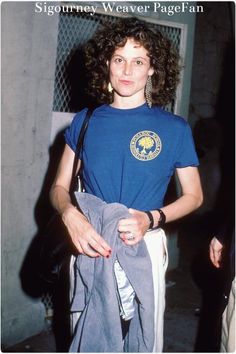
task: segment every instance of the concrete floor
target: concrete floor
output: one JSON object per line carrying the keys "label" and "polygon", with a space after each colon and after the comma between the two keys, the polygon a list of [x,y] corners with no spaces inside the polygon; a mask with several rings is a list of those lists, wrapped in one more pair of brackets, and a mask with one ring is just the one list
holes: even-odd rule
{"label": "concrete floor", "polygon": [[164,331],[164,352],[177,352],[181,353],[186,352],[190,353],[194,351],[194,346],[197,333],[198,323],[199,317],[197,316],[195,311],[200,308],[201,298],[199,291],[192,279],[188,268],[179,268],[167,274],[166,304]]}
{"label": "concrete floor", "polygon": [[[167,273],[166,305],[165,320],[164,348],[164,352],[193,352],[198,323],[198,318],[195,314],[195,309],[200,306],[200,296],[199,291],[192,281],[188,266]],[[28,339],[3,351],[6,352],[56,352],[55,341],[51,329]]]}

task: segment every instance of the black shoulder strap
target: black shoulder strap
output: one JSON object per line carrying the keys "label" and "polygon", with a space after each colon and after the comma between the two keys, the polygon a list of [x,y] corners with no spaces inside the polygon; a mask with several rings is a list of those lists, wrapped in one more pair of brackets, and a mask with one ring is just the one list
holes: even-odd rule
{"label": "black shoulder strap", "polygon": [[85,134],[88,126],[89,120],[91,116],[93,111],[90,109],[88,109],[86,113],[86,115],[81,128],[77,143],[76,150],[76,154],[79,158],[79,156],[83,143]]}
{"label": "black shoulder strap", "polygon": [[91,109],[88,109],[86,113],[86,115],[81,128],[77,143],[76,148],[74,160],[73,164],[72,175],[72,179],[74,178],[76,173],[77,165],[79,158],[80,152],[83,145],[84,137],[88,126],[89,120],[93,112]]}

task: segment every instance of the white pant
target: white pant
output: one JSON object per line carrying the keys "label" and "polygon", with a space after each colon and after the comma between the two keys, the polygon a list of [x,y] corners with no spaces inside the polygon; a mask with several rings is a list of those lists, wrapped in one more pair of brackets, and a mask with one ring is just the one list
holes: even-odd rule
{"label": "white pant", "polygon": [[162,352],[163,348],[164,317],[165,303],[165,275],[168,264],[167,242],[165,233],[162,229],[158,229],[147,232],[144,238],[151,259],[152,267],[154,290],[154,302],[155,310],[154,308],[155,338],[153,352]]}
{"label": "white pant", "polygon": [[[154,289],[154,314],[155,336],[155,340],[154,345],[153,352],[162,352],[163,346],[163,335],[164,321],[165,299],[165,275],[168,264],[168,259],[167,244],[165,232],[161,229],[155,229],[157,230],[148,231],[144,237],[146,244],[150,257],[152,265],[152,269]],[[70,265],[70,293],[71,299],[73,294],[74,286],[74,265],[75,259],[72,255]],[[80,312],[71,313],[71,327],[72,333],[80,315]]]}
{"label": "white pant", "polygon": [[235,352],[235,277],[232,283],[231,291],[229,297],[229,301],[227,305],[223,314],[222,321],[222,330],[221,347],[220,351],[223,352]]}

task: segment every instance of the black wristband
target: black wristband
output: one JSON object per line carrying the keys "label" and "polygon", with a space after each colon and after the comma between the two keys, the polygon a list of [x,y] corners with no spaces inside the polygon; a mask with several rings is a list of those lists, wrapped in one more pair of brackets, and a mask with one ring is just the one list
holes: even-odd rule
{"label": "black wristband", "polygon": [[154,219],[152,213],[149,211],[143,211],[148,215],[150,222],[149,229],[152,229],[154,224]]}
{"label": "black wristband", "polygon": [[160,209],[156,209],[159,213],[160,214],[160,218],[158,222],[158,227],[162,228],[164,225],[166,221],[166,216],[162,210]]}

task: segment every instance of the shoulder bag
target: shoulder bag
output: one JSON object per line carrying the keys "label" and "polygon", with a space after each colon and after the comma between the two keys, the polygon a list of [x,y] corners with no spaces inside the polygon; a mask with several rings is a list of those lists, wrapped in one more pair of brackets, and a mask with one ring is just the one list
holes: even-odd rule
{"label": "shoulder bag", "polygon": [[[47,283],[52,284],[56,283],[59,279],[61,270],[63,265],[72,255],[76,256],[78,252],[72,242],[69,234],[65,225],[62,220],[61,215],[55,213],[50,220],[46,227],[41,239],[41,245],[39,251],[39,275],[42,280]],[[76,170],[79,157],[83,144],[84,138],[92,112],[91,110],[88,110],[80,131],[79,137],[77,143],[72,172],[72,179],[73,191],[75,190],[75,186],[82,182],[81,176],[81,172],[82,168],[80,168],[79,176],[76,176]],[[76,201],[72,198],[73,205]],[[75,178],[77,182],[74,183]]]}

